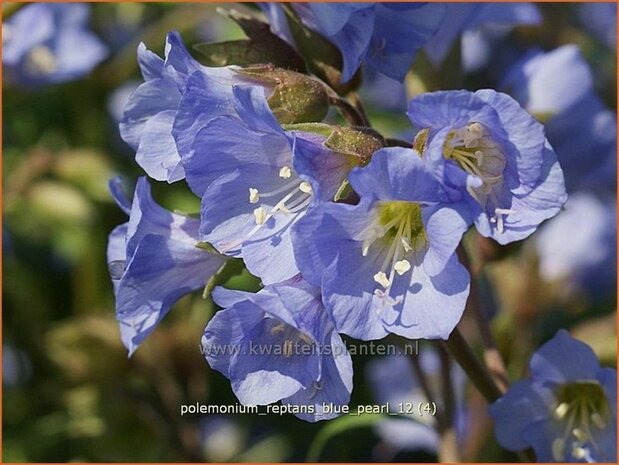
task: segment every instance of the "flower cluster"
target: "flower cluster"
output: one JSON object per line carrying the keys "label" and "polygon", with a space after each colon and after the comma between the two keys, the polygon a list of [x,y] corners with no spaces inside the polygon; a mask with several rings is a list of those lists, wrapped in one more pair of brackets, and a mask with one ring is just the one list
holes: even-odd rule
{"label": "flower cluster", "polygon": [[[463,235],[473,223],[480,233],[504,244],[528,237],[542,221],[556,214],[566,200],[561,169],[540,125],[509,96],[491,90],[438,92],[421,95],[411,101],[408,116],[418,132],[411,147],[385,147],[384,140],[371,130],[327,125],[311,100],[322,98],[311,78],[267,67],[205,67],[191,57],[177,33],[168,34],[164,60],[140,45],[137,56],[145,81],[130,97],[120,127],[123,138],[136,149],[136,160],[152,179],[170,182],[185,180],[192,192],[202,200],[199,219],[165,211],[153,202],[145,179],[139,180],[132,207],[113,183],[115,198],[131,219],[112,233],[108,255],[115,284],[118,317],[126,346],[133,352],[181,295],[204,286],[229,257],[242,258],[248,270],[266,286],[256,294],[216,288],[212,298],[223,308],[206,327],[202,343],[209,364],[230,379],[236,396],[245,404],[289,403],[309,407],[296,415],[312,422],[334,416],[319,409],[325,403],[347,404],[352,387],[351,357],[335,349],[343,344],[338,332],[363,340],[380,339],[391,332],[408,338],[447,339],[462,316],[469,292],[469,274],[455,253]],[[352,17],[372,18],[375,35],[385,34],[385,23],[401,7],[381,5],[350,6],[349,18],[338,26],[328,21],[327,5],[296,6],[326,28],[348,27]],[[312,92],[295,114],[283,107],[282,88],[301,82]],[[298,346],[332,346],[330,351],[299,353]],[[257,356],[243,347],[264,347],[265,353]],[[444,6],[411,7],[423,12]]]}
{"label": "flower cluster", "polygon": [[34,3],[24,7],[2,25],[2,60],[5,71],[11,81],[26,86],[34,86],[64,82],[78,78],[86,74],[106,57],[108,53],[107,47],[88,29],[89,6],[85,4],[68,4]]}

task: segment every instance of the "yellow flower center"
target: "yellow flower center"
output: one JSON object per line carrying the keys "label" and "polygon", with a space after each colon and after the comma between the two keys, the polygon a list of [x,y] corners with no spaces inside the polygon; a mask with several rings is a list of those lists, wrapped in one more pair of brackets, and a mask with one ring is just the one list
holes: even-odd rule
{"label": "yellow flower center", "polygon": [[396,275],[402,276],[409,272],[413,267],[409,259],[413,259],[415,253],[425,252],[427,240],[421,213],[421,206],[417,203],[402,201],[379,202],[374,213],[374,220],[362,233],[363,240],[362,255],[367,256],[371,248],[379,248],[378,254],[382,259],[382,264],[374,275],[374,281],[380,286],[373,293],[389,305],[395,305],[401,301],[401,296],[392,298],[389,294]]}
{"label": "yellow flower center", "polygon": [[595,381],[580,381],[562,385],[555,391],[556,403],[553,413],[555,419],[565,425],[563,437],[555,439],[552,445],[553,457],[558,461],[564,461],[567,454],[567,443],[571,439],[572,447],[569,452],[575,459],[584,459],[587,454],[585,444],[598,448],[594,438],[594,430],[603,430],[607,426],[612,414],[606,395],[601,385]]}

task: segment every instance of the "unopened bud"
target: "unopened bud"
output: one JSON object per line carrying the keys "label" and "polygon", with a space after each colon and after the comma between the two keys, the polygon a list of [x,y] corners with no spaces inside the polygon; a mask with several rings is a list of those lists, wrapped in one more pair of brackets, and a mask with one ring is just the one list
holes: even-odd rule
{"label": "unopened bud", "polygon": [[265,84],[273,89],[268,101],[271,110],[281,124],[290,124],[322,121],[326,115],[329,107],[329,100],[323,84],[311,77],[300,73],[275,67],[270,65],[261,65],[241,69],[239,73]]}
{"label": "unopened bud", "polygon": [[325,146],[337,152],[353,156],[359,159],[359,163],[363,165],[367,163],[375,152],[385,146],[384,139],[374,131],[365,128],[335,127],[331,134],[324,142]]}

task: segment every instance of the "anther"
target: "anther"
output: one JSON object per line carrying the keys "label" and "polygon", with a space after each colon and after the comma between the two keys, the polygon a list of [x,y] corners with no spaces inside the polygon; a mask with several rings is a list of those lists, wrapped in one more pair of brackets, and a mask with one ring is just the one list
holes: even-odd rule
{"label": "anther", "polygon": [[285,325],[286,324],[282,322],[271,328],[270,333],[272,335],[276,335],[284,331]]}
{"label": "anther", "polygon": [[249,199],[250,203],[254,204],[258,202],[260,198],[258,190],[255,188],[250,187],[249,190]]}
{"label": "anther", "polygon": [[588,436],[585,432],[578,428],[574,428],[572,431],[572,433],[579,441],[583,442],[587,441],[588,437]]}
{"label": "anther", "polygon": [[566,403],[560,403],[554,410],[556,418],[560,420],[564,418],[567,413],[569,409],[569,405]]}
{"label": "anther", "polygon": [[562,438],[558,438],[553,441],[552,446],[552,452],[553,458],[557,461],[561,461],[564,459],[565,455],[565,442]]}
{"label": "anther", "polygon": [[28,64],[32,71],[42,74],[51,74],[57,70],[57,62],[55,56],[49,48],[45,46],[39,45],[32,49],[28,56]]}
{"label": "anther", "polygon": [[304,181],[299,185],[299,188],[303,193],[310,194],[310,196],[313,192],[310,182]]}
{"label": "anther", "polygon": [[381,285],[382,286],[386,289],[390,287],[391,284],[389,280],[384,272],[380,271],[373,276],[374,281]]}
{"label": "anther", "polygon": [[598,412],[593,412],[590,417],[592,422],[600,429],[604,429],[607,425],[605,421],[602,417]]}
{"label": "anther", "polygon": [[279,171],[279,176],[284,179],[287,179],[291,177],[292,173],[290,167],[286,166],[283,166]]}
{"label": "anther", "polygon": [[256,225],[260,225],[264,224],[266,220],[267,214],[266,210],[262,207],[257,207],[253,212],[255,219]]}
{"label": "anther", "polygon": [[394,269],[400,276],[404,274],[410,270],[411,269],[411,265],[409,261],[405,259],[398,261],[394,264]]}

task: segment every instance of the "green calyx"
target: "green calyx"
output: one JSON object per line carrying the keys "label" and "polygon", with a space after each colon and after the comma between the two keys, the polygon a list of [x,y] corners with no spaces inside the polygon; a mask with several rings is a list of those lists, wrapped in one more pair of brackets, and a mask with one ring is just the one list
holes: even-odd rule
{"label": "green calyx", "polygon": [[324,85],[312,77],[285,69],[277,68],[271,65],[258,65],[240,69],[238,72],[244,76],[273,88],[272,93],[268,99],[269,106],[278,120],[282,124],[290,124],[316,122],[322,121],[326,115],[329,107],[329,101]]}
{"label": "green calyx", "polygon": [[366,128],[335,127],[325,142],[325,146],[337,152],[356,157],[360,165],[365,165],[371,158],[374,153],[385,146],[385,142],[383,138],[374,131]]}

